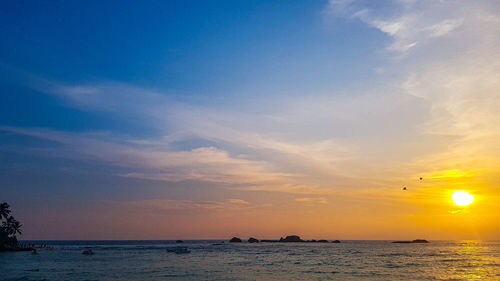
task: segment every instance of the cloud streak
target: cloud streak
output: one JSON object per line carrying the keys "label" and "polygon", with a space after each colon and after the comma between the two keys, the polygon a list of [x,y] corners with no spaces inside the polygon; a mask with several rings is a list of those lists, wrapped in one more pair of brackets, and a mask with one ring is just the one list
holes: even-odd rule
{"label": "cloud streak", "polygon": [[334,0],[329,2],[327,10],[336,15],[358,19],[370,26],[377,29],[392,38],[393,42],[387,47],[387,50],[405,54],[418,45],[426,45],[436,39],[450,35],[462,26],[464,19],[467,15],[465,9],[456,8],[462,6],[467,6],[467,3],[462,1],[442,1],[438,2],[434,1],[387,1],[391,5],[383,4],[390,7],[382,13],[375,7],[366,7],[357,4],[359,1],[338,1]]}
{"label": "cloud streak", "polygon": [[316,197],[312,198],[296,198],[294,202],[303,203],[307,205],[313,205],[324,204],[328,204],[328,200],[326,198],[322,197]]}

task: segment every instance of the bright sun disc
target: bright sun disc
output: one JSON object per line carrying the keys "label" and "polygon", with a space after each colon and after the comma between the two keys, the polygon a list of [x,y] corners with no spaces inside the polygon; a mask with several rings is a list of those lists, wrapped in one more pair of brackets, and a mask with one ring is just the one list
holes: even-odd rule
{"label": "bright sun disc", "polygon": [[474,201],[474,196],[470,194],[466,191],[454,191],[452,195],[452,199],[455,204],[459,206],[466,206],[470,204]]}

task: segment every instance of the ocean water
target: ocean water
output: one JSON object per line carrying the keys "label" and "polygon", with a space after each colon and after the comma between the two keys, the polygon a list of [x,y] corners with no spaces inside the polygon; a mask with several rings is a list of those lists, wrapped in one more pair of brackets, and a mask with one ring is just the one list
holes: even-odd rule
{"label": "ocean water", "polygon": [[[53,250],[40,250],[38,255],[33,255],[29,252],[0,253],[0,280],[500,280],[500,242],[458,241],[433,241],[427,244],[394,244],[389,241],[343,241],[339,244],[329,243],[265,243],[251,244],[247,243],[212,245],[222,241],[187,241],[181,246],[187,246],[191,252],[187,254],[178,254],[166,251],[170,248],[178,246],[174,241],[52,241]],[[85,247],[92,247],[95,255],[89,256],[81,254]]]}

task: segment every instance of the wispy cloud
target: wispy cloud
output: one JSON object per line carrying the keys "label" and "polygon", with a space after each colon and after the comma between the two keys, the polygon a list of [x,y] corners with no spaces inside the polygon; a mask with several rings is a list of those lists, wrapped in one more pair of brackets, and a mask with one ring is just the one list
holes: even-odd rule
{"label": "wispy cloud", "polygon": [[245,205],[250,205],[250,203],[244,200],[240,199],[230,199],[228,200],[230,204],[238,205],[247,206]]}
{"label": "wispy cloud", "polygon": [[295,175],[285,173],[273,172],[272,165],[263,161],[250,160],[243,156],[231,156],[225,151],[212,147],[201,147],[189,150],[179,151],[174,151],[168,141],[162,142],[142,142],[129,141],[126,137],[99,133],[72,133],[55,131],[44,129],[29,129],[2,127],[3,131],[30,136],[55,142],[61,145],[65,148],[63,156],[58,154],[58,147],[46,152],[49,155],[77,159],[92,159],[119,166],[133,171],[119,175],[125,177],[174,182],[190,180],[220,183],[238,186],[256,186],[282,184]]}
{"label": "wispy cloud", "polygon": [[131,205],[136,208],[144,208],[150,210],[163,211],[167,212],[172,211],[200,211],[200,212],[213,210],[224,209],[225,205],[223,202],[198,202],[186,200],[168,200],[155,199],[151,200],[143,200],[128,202],[123,202],[119,204]]}
{"label": "wispy cloud", "polygon": [[[477,165],[479,159],[488,159],[498,151],[494,147],[499,140],[499,114],[498,110],[500,97],[498,90],[500,86],[498,77],[500,44],[500,10],[497,1],[392,1],[384,2],[384,9],[379,9],[375,6],[367,7],[359,1],[349,1],[349,7],[339,7],[337,1],[331,1],[326,9],[342,9],[349,12],[348,17],[358,19],[390,36],[393,41],[387,48],[406,55],[405,59],[392,66],[393,70],[404,73],[399,83],[403,93],[420,98],[429,104],[429,119],[416,126],[419,135],[448,136],[446,148],[442,148],[440,152],[433,153],[428,150],[409,163],[427,166],[430,162],[436,171],[447,171],[458,167],[466,170]],[[483,165],[490,165],[492,161],[485,161]]]}
{"label": "wispy cloud", "polygon": [[198,212],[213,212],[243,208],[262,207],[260,206],[251,206],[251,204],[245,200],[232,198],[225,201],[204,201],[182,200],[154,199],[147,200],[125,201],[122,202],[112,201],[106,203],[113,204],[124,205],[128,207],[138,208],[154,211],[169,212],[185,211]]}
{"label": "wispy cloud", "polygon": [[434,1],[389,1],[382,4],[386,6],[384,12],[380,13],[376,6],[372,7],[367,7],[357,4],[361,1],[345,1],[331,0],[326,11],[333,11],[333,14],[340,14],[346,17],[356,18],[377,29],[391,37],[393,41],[387,48],[388,50],[403,53],[407,53],[413,48],[418,45],[424,45],[435,38],[446,36],[462,26],[467,15],[462,9],[456,9],[456,7],[465,3],[451,3],[451,1],[441,1],[438,3]]}
{"label": "wispy cloud", "polygon": [[[268,100],[266,106],[256,108],[252,106],[237,108],[210,108],[171,101],[162,94],[118,83],[73,86],[45,81],[43,87],[38,85],[37,90],[66,99],[71,106],[90,111],[101,111],[119,116],[125,122],[139,119],[148,126],[152,125],[158,135],[154,137],[139,138],[108,132],[90,132],[78,133],[36,128],[2,128],[11,132],[57,142],[71,152],[64,157],[91,158],[125,168],[120,176],[124,177],[173,182],[189,180],[227,184],[237,188],[311,194],[329,193],[338,188],[370,187],[377,184],[370,170],[376,166],[366,161],[366,157],[376,159],[381,151],[372,149],[373,142],[362,140],[365,135],[380,141],[390,135],[400,138],[397,127],[418,121],[409,115],[415,107],[414,101],[405,96],[394,95],[392,101],[386,102],[387,95],[380,93],[362,94],[351,96],[317,96],[313,98],[278,99]],[[378,129],[390,121],[392,112],[400,114],[400,118],[393,121],[394,128]],[[194,142],[199,144],[189,148],[180,148],[184,142]],[[388,109],[380,115],[380,107]],[[52,153],[56,155],[61,152],[56,149]],[[286,105],[277,108],[277,104]]]}
{"label": "wispy cloud", "polygon": [[328,204],[328,200],[326,198],[322,197],[313,197],[311,198],[296,198],[295,201],[299,203],[303,203],[309,205],[327,204]]}

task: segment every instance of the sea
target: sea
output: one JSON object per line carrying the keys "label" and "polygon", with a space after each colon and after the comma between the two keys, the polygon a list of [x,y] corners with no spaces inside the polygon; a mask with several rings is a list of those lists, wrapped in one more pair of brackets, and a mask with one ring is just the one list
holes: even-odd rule
{"label": "sea", "polygon": [[[16,252],[0,253],[0,280],[255,280],[500,280],[500,242],[468,241],[432,241],[420,244],[396,244],[389,241],[342,241],[338,243],[232,243],[220,240],[195,240],[180,244],[175,241],[23,241],[23,243],[45,244],[52,248],[39,250],[35,256],[30,252]],[[186,247],[186,253],[178,253],[170,251],[180,246]],[[81,252],[92,248],[94,255],[85,255]]]}

